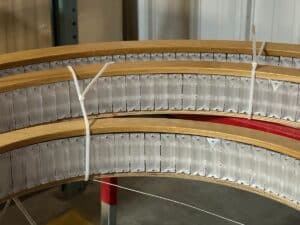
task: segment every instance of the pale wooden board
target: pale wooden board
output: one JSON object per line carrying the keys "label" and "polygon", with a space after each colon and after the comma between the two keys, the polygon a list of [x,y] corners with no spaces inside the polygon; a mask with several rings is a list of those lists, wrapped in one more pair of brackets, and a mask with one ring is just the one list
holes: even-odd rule
{"label": "pale wooden board", "polygon": [[[211,62],[197,61],[199,62],[191,61],[164,61],[160,62],[152,61],[149,62],[132,62],[116,63],[109,66],[102,75],[105,76],[143,74],[170,74],[174,73],[199,74],[201,75],[206,74],[251,77],[251,64],[235,63]],[[22,74],[13,75],[0,78],[0,92],[8,91],[27,87],[64,81],[72,79],[70,72],[67,68],[59,68],[57,69],[53,69],[41,71],[29,72],[26,75]],[[296,83],[300,83],[300,73],[298,69],[276,67],[265,65],[257,67],[256,74],[257,78],[295,82]],[[79,79],[93,78],[104,65],[98,64],[93,64],[91,65],[76,66],[75,69],[76,73]]]}
{"label": "pale wooden board", "polygon": [[[300,141],[293,139],[256,130],[221,124],[207,122],[191,121],[176,119],[148,118],[107,118],[105,119],[94,119],[91,123],[91,133],[94,134],[111,133],[134,132],[146,132],[169,133],[174,133],[195,135],[213,137],[240,142],[257,146],[284,154],[295,158],[300,159]],[[10,151],[25,146],[46,141],[84,135],[85,131],[84,124],[82,119],[73,119],[65,121],[46,124],[17,130],[0,134],[0,153]]]}
{"label": "pale wooden board", "polygon": [[[250,117],[246,114],[236,113],[213,111],[207,110],[209,111],[198,111],[176,110],[170,110],[148,111],[144,111],[140,110],[142,111],[126,112],[102,113],[103,114],[101,114],[88,117],[91,118],[111,118],[116,117],[137,116],[144,116],[171,115],[200,115],[219,116],[232,117],[248,119],[246,118]],[[252,119],[257,120],[274,123],[280,124],[282,125],[300,129],[300,123],[298,122],[279,119],[267,117],[262,116],[252,115]]]}
{"label": "pale wooden board", "polygon": [[[182,73],[203,75],[207,74],[249,77],[251,72],[251,66],[247,64],[235,63],[209,62],[174,61],[165,61],[161,62],[155,62],[117,63],[112,65],[104,72],[103,76],[128,75],[152,74],[154,75],[168,73],[177,73],[182,74]],[[40,71],[23,74],[13,75],[1,78],[0,79],[0,92],[11,91],[21,88],[23,88],[64,81],[71,80],[70,72],[65,68],[61,68],[42,71]],[[300,83],[300,77],[299,70],[295,69],[284,68],[268,66],[260,66],[257,70],[256,77],[266,79],[288,81],[298,83]],[[214,111],[200,112],[192,112],[181,110],[176,111],[161,111],[157,112],[153,111],[149,112],[137,112],[133,115],[158,114],[204,114],[222,116],[241,117],[246,118],[246,115],[235,113],[218,112]],[[85,65],[74,68],[80,80],[93,77],[100,69],[104,65]],[[255,119],[272,122],[294,127],[300,127],[300,123],[279,119],[270,118],[261,116],[254,116],[253,118]],[[113,115],[124,116],[130,113],[114,113]]]}
{"label": "pale wooden board", "polygon": [[[25,65],[42,62],[47,62],[57,60],[100,55],[126,54],[131,53],[176,52],[208,52],[246,54],[252,55],[252,43],[245,41],[233,41],[193,40],[173,40],[171,41],[163,40],[157,41],[136,41],[114,42],[94,43],[77,45],[73,45],[30,50],[21,52],[0,55],[0,69],[23,65]],[[266,43],[264,54],[275,56],[283,56],[300,58],[300,45],[290,44]],[[260,48],[261,42],[257,42],[257,48]]]}

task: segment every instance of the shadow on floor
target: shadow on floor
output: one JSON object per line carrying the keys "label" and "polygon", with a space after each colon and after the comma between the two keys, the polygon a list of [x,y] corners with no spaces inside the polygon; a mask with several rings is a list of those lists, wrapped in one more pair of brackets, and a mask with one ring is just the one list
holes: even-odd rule
{"label": "shadow on floor", "polygon": [[[119,184],[147,192],[167,197],[176,200],[191,204],[204,209],[238,221],[247,225],[296,225],[300,224],[300,213],[281,204],[251,193],[213,184],[196,181],[181,180],[172,178],[143,178],[119,178]],[[233,223],[175,204],[122,190],[118,190],[118,202],[117,223],[120,225],[182,225],[186,224],[199,225],[229,225]],[[79,213],[81,217],[93,224],[99,224],[100,218],[99,189],[99,183],[90,183],[84,192],[71,198],[66,199],[61,192],[60,187],[53,188],[37,194],[25,199],[23,203],[33,217],[39,225],[43,225],[71,210],[75,210]],[[1,225],[28,225],[27,221],[13,204],[3,218]]]}

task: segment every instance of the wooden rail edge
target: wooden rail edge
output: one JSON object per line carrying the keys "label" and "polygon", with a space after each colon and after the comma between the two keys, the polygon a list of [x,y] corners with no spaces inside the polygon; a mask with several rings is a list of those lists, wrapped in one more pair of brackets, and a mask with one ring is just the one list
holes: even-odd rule
{"label": "wooden rail edge", "polygon": [[[149,41],[128,41],[114,42],[94,43],[45,48],[23,51],[0,55],[0,69],[3,69],[32,64],[67,59],[93,56],[125,54],[144,53],[171,52],[194,52],[217,53],[246,54],[252,55],[252,43],[248,41],[202,40],[153,40]],[[266,43],[263,55],[275,56],[279,56],[300,58],[300,45],[293,44],[271,43]],[[257,41],[257,48],[259,49],[262,43]]]}
{"label": "wooden rail edge", "polygon": [[[300,141],[293,139],[260,131],[256,130],[228,125],[207,122],[180,120],[178,119],[154,118],[107,118],[105,119],[95,119],[91,121],[91,134],[113,133],[126,132],[149,132],[186,134],[213,137],[229,140],[257,146],[293,157],[300,160]],[[81,136],[85,134],[83,119],[73,119],[66,121],[53,123],[31,127],[0,134],[0,153],[2,153],[26,146],[47,141],[77,136]]]}
{"label": "wooden rail edge", "polygon": [[[117,63],[109,66],[102,76],[128,75],[151,74],[179,74],[183,73],[188,74],[219,75],[223,75],[243,77],[251,77],[251,64],[215,62],[210,62],[176,61],[164,61],[162,62],[135,62]],[[0,78],[0,93],[3,92],[27,87],[34,86],[70,80],[72,80],[71,74],[67,68],[60,68],[58,69],[54,69],[42,71],[30,72],[23,74],[18,74]],[[276,67],[265,65],[261,65],[257,67],[256,77],[259,78],[292,82],[296,83],[300,83],[300,70],[296,69]],[[103,65],[104,64],[76,66],[75,69],[79,79],[93,78]]]}

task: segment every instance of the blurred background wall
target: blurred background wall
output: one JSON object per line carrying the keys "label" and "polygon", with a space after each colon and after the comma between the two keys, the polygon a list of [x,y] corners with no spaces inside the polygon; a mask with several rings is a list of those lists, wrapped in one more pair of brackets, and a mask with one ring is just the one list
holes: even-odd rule
{"label": "blurred background wall", "polygon": [[0,0],[0,53],[10,52],[19,50],[35,48],[47,47],[52,45],[51,30],[50,5],[50,0]]}
{"label": "blurred background wall", "polygon": [[[51,0],[0,0],[0,53],[3,53],[36,48],[48,47],[53,45],[52,29],[51,24]],[[79,43],[102,41],[111,41],[122,40],[122,0],[77,0],[78,18],[78,31]],[[74,1],[72,0],[64,0],[67,1]]]}
{"label": "blurred background wall", "polygon": [[257,39],[278,42],[283,42],[300,43],[300,0],[187,0],[138,0],[138,37],[141,39],[171,39],[175,37],[179,39],[181,38],[200,39],[221,39],[244,40],[249,39],[249,34],[251,18],[251,6],[254,5],[254,21],[256,25]]}
{"label": "blurred background wall", "polygon": [[117,41],[122,40],[122,0],[78,0],[78,23],[79,43],[93,42],[102,41]]}
{"label": "blurred background wall", "polygon": [[[105,41],[140,39],[144,40],[151,39],[218,39],[249,40],[250,35],[251,5],[255,4],[254,20],[256,24],[257,39],[276,42],[300,43],[300,0],[77,0],[78,36],[78,43]],[[54,45],[51,22],[51,0],[0,0],[0,53],[50,46]],[[75,0],[64,0],[68,1],[77,1]]]}

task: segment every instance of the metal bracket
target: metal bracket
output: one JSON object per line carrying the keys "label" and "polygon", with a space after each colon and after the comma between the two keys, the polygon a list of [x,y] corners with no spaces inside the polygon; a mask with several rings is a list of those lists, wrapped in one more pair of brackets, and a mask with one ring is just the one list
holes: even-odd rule
{"label": "metal bracket", "polygon": [[66,1],[62,0],[52,0],[52,21],[53,39],[53,43],[55,46],[73,44],[77,44],[78,42],[78,32],[77,9],[77,0],[70,0]]}

